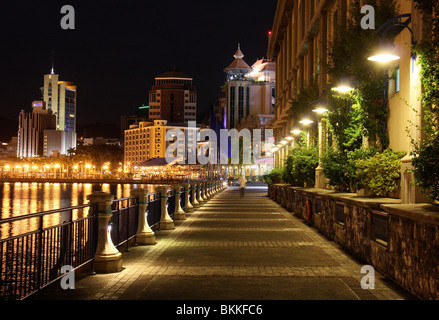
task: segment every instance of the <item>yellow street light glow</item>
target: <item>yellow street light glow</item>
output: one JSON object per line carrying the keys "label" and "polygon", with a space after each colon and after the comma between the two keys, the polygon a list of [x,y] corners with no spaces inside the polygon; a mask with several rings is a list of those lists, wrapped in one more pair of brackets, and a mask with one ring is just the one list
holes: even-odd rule
{"label": "yellow street light glow", "polygon": [[371,61],[381,63],[383,64],[394,61],[401,59],[399,58],[401,57],[396,54],[395,53],[395,49],[393,44],[388,42],[382,42],[374,55],[368,57],[368,60]]}
{"label": "yellow street light glow", "polygon": [[61,166],[59,164],[55,164],[55,168],[59,168]]}
{"label": "yellow street light glow", "polygon": [[293,130],[290,132],[296,135],[301,133],[303,131],[296,129],[294,130]]}
{"label": "yellow street light glow", "polygon": [[340,85],[331,89],[333,90],[331,91],[335,91],[341,93],[346,93],[354,90],[355,89],[347,85]]}
{"label": "yellow street light glow", "polygon": [[298,122],[305,125],[313,124],[312,123],[314,122],[311,120],[305,119]]}
{"label": "yellow street light glow", "polygon": [[286,145],[288,142],[285,140],[284,140],[280,142],[282,145]]}
{"label": "yellow street light glow", "polygon": [[380,53],[367,58],[370,61],[382,63],[386,63],[398,60],[400,59],[400,56],[394,55],[395,54],[384,53]]}
{"label": "yellow street light glow", "polygon": [[329,111],[328,109],[321,107],[319,108],[317,108],[312,111],[319,114],[322,114]]}
{"label": "yellow street light glow", "polygon": [[293,137],[289,136],[284,139],[286,139],[290,141],[294,139]]}

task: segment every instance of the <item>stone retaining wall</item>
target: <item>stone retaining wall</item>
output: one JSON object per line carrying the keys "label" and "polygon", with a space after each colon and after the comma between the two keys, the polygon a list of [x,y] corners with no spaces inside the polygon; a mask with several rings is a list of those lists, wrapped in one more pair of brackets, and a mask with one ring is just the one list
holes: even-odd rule
{"label": "stone retaining wall", "polygon": [[334,241],[362,263],[372,265],[381,273],[421,299],[439,299],[439,206],[426,204],[412,205],[401,205],[399,199],[361,197],[351,193],[334,193],[330,191],[321,189],[305,189],[282,184],[268,186],[268,195],[296,216],[315,228],[330,240]]}

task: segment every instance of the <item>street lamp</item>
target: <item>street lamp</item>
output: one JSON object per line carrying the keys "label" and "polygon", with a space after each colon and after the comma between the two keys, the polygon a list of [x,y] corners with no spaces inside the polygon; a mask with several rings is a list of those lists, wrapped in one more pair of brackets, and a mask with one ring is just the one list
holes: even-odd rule
{"label": "street lamp", "polygon": [[318,163],[318,167],[316,168],[315,183],[315,187],[318,188],[323,188],[323,182],[324,178],[322,165],[323,143],[323,125],[321,120],[324,114],[328,112],[329,110],[323,107],[319,107],[311,111],[317,114],[318,120],[318,142],[319,150]]}
{"label": "street lamp", "polygon": [[321,116],[322,115],[327,112],[329,111],[329,110],[323,107],[318,107],[318,108],[311,110]]}
{"label": "street lamp", "polygon": [[[414,40],[414,35],[412,29],[408,25],[411,20],[411,14],[403,14],[389,20],[382,25],[376,32],[376,34],[382,33],[382,37],[379,50],[377,53],[369,57],[367,60],[383,64],[385,64],[392,61],[396,61],[400,59],[399,55],[396,55],[394,51],[394,45],[387,40],[386,41],[387,35],[391,29],[396,27],[401,28],[406,28],[410,31],[411,35],[411,42],[412,48],[416,43]],[[384,110],[388,109],[388,91],[387,74],[386,76],[387,70],[385,70],[383,77],[383,106]],[[385,122],[385,126],[384,131],[388,130],[387,129],[387,123]],[[412,58],[417,57],[412,51]],[[401,22],[403,18],[407,18],[405,22]]]}
{"label": "street lamp", "polygon": [[396,61],[400,59],[400,56],[395,54],[393,46],[386,44],[382,43],[380,46],[379,50],[373,55],[367,58],[370,61],[385,64],[389,62]]}
{"label": "street lamp", "polygon": [[[304,119],[298,122],[304,125],[304,126],[308,126],[314,123],[314,121],[308,119]],[[308,129],[306,133],[307,137],[307,147],[309,147],[310,141],[310,134]]]}
{"label": "street lamp", "polygon": [[313,123],[314,123],[314,121],[307,119],[305,119],[298,122],[304,125],[309,125]]}
{"label": "street lamp", "polygon": [[[403,14],[391,19],[383,24],[376,32],[377,34],[383,31],[383,33],[380,45],[378,52],[367,58],[369,61],[378,62],[384,64],[392,61],[396,61],[400,59],[399,55],[395,54],[394,46],[390,43],[385,40],[388,33],[392,28],[398,27],[402,28],[406,28],[410,31],[411,35],[411,44],[413,47],[416,43],[414,40],[414,34],[412,29],[408,25],[411,20],[411,14]],[[404,22],[398,22],[404,18],[408,19]],[[411,56],[414,56],[413,52]]]}
{"label": "street lamp", "polygon": [[[404,28],[408,29],[411,35],[411,47],[413,48],[416,44],[413,30],[408,26],[411,21],[411,14],[403,14],[391,19],[386,22],[378,29],[376,33],[383,32],[379,52],[369,57],[367,60],[384,64],[392,61],[396,61],[400,59],[399,55],[395,53],[394,45],[388,41],[386,42],[387,33],[393,28],[399,28],[398,33],[395,33],[395,35],[402,31]],[[411,192],[406,189],[405,186],[410,185],[413,181],[409,175],[401,175],[401,186],[403,186],[401,194],[401,203],[411,203]],[[388,82],[386,74],[387,70],[384,70],[384,83],[383,102],[386,112],[388,108]],[[401,170],[405,171],[411,163],[411,157],[410,152],[402,159]],[[416,54],[411,48],[411,53],[412,63],[416,58]],[[383,122],[385,126],[384,130],[387,130],[387,122]],[[401,19],[407,18],[404,22]]]}
{"label": "street lamp", "polygon": [[350,86],[350,85],[345,82],[341,82],[340,84],[335,87],[332,88],[333,91],[338,92],[343,94],[346,93],[350,92],[354,90],[354,88]]}

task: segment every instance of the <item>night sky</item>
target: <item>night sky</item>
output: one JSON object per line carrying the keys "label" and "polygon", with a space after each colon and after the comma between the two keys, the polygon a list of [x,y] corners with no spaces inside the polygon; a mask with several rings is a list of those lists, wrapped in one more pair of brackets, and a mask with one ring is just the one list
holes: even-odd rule
{"label": "night sky", "polygon": [[[41,99],[40,89],[43,85],[43,75],[50,73],[53,49],[54,51],[55,73],[59,74],[61,80],[72,81],[78,86],[77,119],[78,124],[101,122],[120,124],[120,115],[132,114],[136,106],[148,103],[148,91],[153,83],[155,77],[175,66],[180,70],[192,76],[198,92],[198,114],[208,109],[209,102],[217,99],[220,87],[226,79],[223,69],[231,63],[239,41],[247,63],[252,64],[259,58],[266,56],[268,31],[272,28],[277,0],[231,0],[141,1],[90,0],[76,1],[27,1],[17,0],[0,3],[0,73],[1,77],[0,96],[1,116],[16,120],[21,109],[31,110],[31,101]],[[76,30],[63,30],[59,24],[63,16],[60,12],[62,5],[71,4],[75,9]]]}

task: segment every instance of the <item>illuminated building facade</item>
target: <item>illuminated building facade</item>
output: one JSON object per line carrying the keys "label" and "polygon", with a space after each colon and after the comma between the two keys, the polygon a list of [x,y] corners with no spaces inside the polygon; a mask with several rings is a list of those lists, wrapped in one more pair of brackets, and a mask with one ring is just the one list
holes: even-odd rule
{"label": "illuminated building facade", "polygon": [[193,78],[184,73],[174,69],[155,78],[155,84],[149,92],[149,120],[165,120],[171,122],[176,122],[187,123],[190,121],[196,121],[197,105],[197,95],[196,88],[193,84]]}
{"label": "illuminated building facade", "polygon": [[32,112],[28,113],[22,110],[19,116],[19,123],[17,145],[17,157],[21,158],[36,157],[40,157],[44,155],[45,130],[55,129],[56,123],[56,117],[51,110],[46,109],[46,105],[44,101],[34,101],[32,104]]}
{"label": "illuminated building facade", "polygon": [[43,98],[49,111],[50,109],[56,116],[56,129],[71,132],[76,132],[76,96],[77,88],[73,83],[59,80],[59,75],[55,74],[49,74],[44,76],[44,87],[42,88]]}
{"label": "illuminated building facade", "polygon": [[[328,48],[336,35],[336,26],[347,19],[353,0],[279,0],[276,11],[268,52],[268,56],[276,62],[276,85],[275,118],[269,125],[273,129],[278,145],[298,124],[299,120],[291,116],[291,101],[296,98],[295,89],[310,84],[313,79],[317,81],[320,97],[324,88],[332,84],[325,66],[329,64]],[[411,164],[410,153],[412,147],[410,136],[406,134],[406,130],[410,123],[420,126],[419,116],[422,103],[419,98],[421,94],[419,68],[411,54],[410,46],[411,40],[411,33],[405,30],[395,35],[394,44],[399,51],[400,59],[389,66],[389,73],[393,71],[396,76],[391,78],[388,87],[389,117],[387,121],[387,129],[389,140],[389,148],[396,151],[408,152],[406,157],[402,161],[402,167],[401,198],[403,203],[416,203],[419,192],[415,190],[413,182],[413,174],[407,171]],[[421,14],[415,7],[414,0],[398,0],[400,14],[411,14],[410,26],[413,31],[414,40],[419,42],[422,38],[423,23]],[[282,168],[288,155],[288,146],[284,145],[279,147],[275,154],[275,167]],[[411,135],[417,140],[421,139],[419,131],[414,130]]]}
{"label": "illuminated building facade", "polygon": [[169,130],[175,129],[183,131],[185,136],[185,141],[180,140],[175,143],[179,150],[186,150],[189,132],[192,131],[192,134],[197,134],[198,128],[188,127],[181,123],[169,123],[165,120],[155,120],[150,122],[141,122],[137,124],[131,125],[129,129],[125,131],[124,160],[126,171],[130,171],[135,168],[136,165],[144,161],[157,158],[166,158],[166,151],[169,145],[175,142],[166,141],[166,135]]}
{"label": "illuminated building facade", "polygon": [[244,60],[244,55],[239,45],[234,57],[234,61],[223,71],[227,73],[227,80],[223,88],[223,96],[218,100],[216,110],[217,115],[223,120],[226,128],[231,129],[235,128],[239,130],[243,128],[254,129],[262,129],[269,120],[273,119],[273,111],[275,92],[275,63],[269,59],[264,58],[259,60],[250,67]]}
{"label": "illuminated building facade", "polygon": [[40,90],[42,90],[43,99],[46,105],[48,110],[52,111],[56,118],[56,127],[45,134],[45,139],[44,156],[48,157],[54,155],[66,155],[69,148],[76,148],[77,143],[76,126],[76,115],[77,87],[73,83],[59,80],[59,75],[54,73],[52,67],[52,73],[44,76],[44,87]]}

